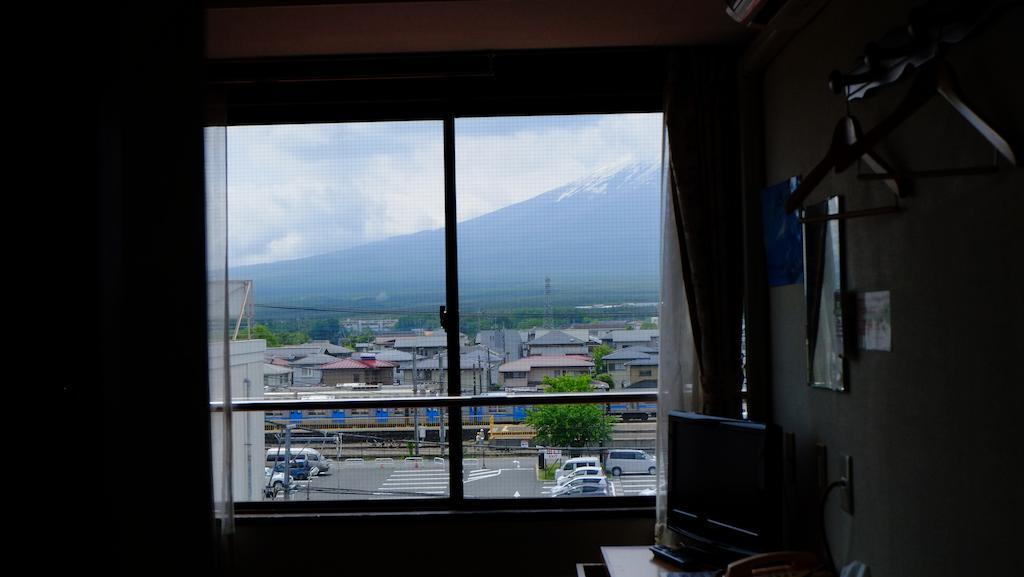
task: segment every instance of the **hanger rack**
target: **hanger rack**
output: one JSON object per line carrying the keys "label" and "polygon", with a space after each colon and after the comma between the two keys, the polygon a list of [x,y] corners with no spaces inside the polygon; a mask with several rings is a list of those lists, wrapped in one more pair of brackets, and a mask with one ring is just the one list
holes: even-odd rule
{"label": "hanger rack", "polygon": [[[891,31],[879,41],[867,44],[858,66],[848,73],[833,71],[828,78],[829,89],[836,94],[845,94],[847,113],[838,123],[824,158],[810,171],[787,201],[785,208],[788,213],[832,196],[826,192],[811,195],[829,172],[841,173],[855,163],[866,165],[872,173],[857,172],[860,180],[883,180],[896,195],[896,205],[814,218],[841,219],[899,211],[899,199],[907,196],[907,179],[986,174],[999,170],[998,156],[1002,156],[1012,165],[1017,165],[1016,154],[1006,138],[974,111],[960,92],[954,71],[944,57],[946,47],[969,37],[1008,8],[1020,6],[1021,2],[978,3],[952,3],[931,2],[913,9],[906,26]],[[993,163],[989,165],[909,171],[894,171],[872,149],[937,94],[941,96],[993,146]],[[858,124],[849,112],[850,102],[868,97],[876,91],[913,75],[913,83],[904,98],[892,112],[867,133],[861,134]]]}

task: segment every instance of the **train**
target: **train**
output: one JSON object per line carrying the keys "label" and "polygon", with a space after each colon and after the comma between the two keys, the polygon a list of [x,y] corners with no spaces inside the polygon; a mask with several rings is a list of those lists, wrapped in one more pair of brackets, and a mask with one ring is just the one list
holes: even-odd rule
{"label": "train", "polygon": [[[417,409],[392,407],[387,408],[335,409],[319,409],[264,412],[268,433],[281,430],[284,425],[293,425],[305,431],[322,431],[326,433],[357,429],[402,429],[414,426],[418,422],[423,427],[438,427],[442,419],[442,408],[433,407]],[[522,425],[532,405],[485,405],[461,408],[463,427],[488,427],[499,424]],[[656,418],[657,404],[652,402],[604,403],[606,414],[623,422],[648,421]],[[343,397],[328,393],[304,393],[300,392],[274,393],[265,393],[265,399],[332,400],[336,398],[353,398],[352,391],[347,391]]]}

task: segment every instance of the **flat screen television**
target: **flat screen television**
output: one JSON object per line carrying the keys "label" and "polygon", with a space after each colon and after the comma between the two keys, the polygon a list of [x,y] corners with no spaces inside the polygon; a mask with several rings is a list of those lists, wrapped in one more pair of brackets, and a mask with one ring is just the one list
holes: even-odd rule
{"label": "flat screen television", "polygon": [[667,480],[667,527],[680,536],[685,548],[699,556],[727,562],[739,558],[780,548],[783,509],[781,429],[773,425],[674,411],[669,413]]}

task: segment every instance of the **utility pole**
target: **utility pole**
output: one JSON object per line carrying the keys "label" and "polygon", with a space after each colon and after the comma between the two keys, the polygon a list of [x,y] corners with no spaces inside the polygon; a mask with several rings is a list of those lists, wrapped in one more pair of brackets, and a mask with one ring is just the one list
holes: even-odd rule
{"label": "utility pole", "polygon": [[[439,443],[441,455],[443,458],[445,451],[445,411],[443,407],[438,407],[439,419]],[[446,388],[444,384],[445,380],[443,376],[444,374],[440,369],[442,361],[448,354],[446,348],[444,358],[441,353],[438,353],[439,369],[438,373],[440,381],[439,384],[439,392],[444,396]]]}
{"label": "utility pole", "polygon": [[290,476],[291,448],[291,433],[295,426],[296,425],[288,423],[285,427],[285,438],[284,473],[284,496],[285,500],[289,500],[290,496],[290,488],[291,480]]}
{"label": "utility pole", "polygon": [[553,315],[551,295],[551,278],[546,276],[545,279],[545,290],[544,305],[545,309],[544,328],[553,328]]}
{"label": "utility pole", "polygon": [[[420,452],[420,437],[419,414],[419,407],[414,407],[414,433],[415,455],[419,456]],[[413,371],[413,395],[418,397],[417,376],[416,362],[418,353],[418,348],[413,348],[413,361],[412,365]]]}

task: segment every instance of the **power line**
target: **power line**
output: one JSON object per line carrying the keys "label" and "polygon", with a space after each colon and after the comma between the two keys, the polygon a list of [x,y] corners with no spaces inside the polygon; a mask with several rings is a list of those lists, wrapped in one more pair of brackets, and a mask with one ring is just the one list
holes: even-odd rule
{"label": "power line", "polygon": [[[634,310],[626,310],[613,312],[606,309],[579,309],[579,312],[560,312],[540,310],[536,312],[503,312],[499,311],[485,312],[460,312],[460,318],[477,317],[481,318],[494,317],[517,317],[521,318],[534,317],[541,319],[547,316],[567,318],[582,316],[593,318],[598,317],[630,317],[643,310],[657,307],[658,303],[638,303],[630,307]],[[404,310],[366,309],[297,306],[283,305],[253,304],[255,307],[278,310],[289,310],[305,312],[336,313],[378,315],[412,315],[437,316],[437,310],[416,310],[408,309]],[[621,307],[613,305],[616,309]]]}

